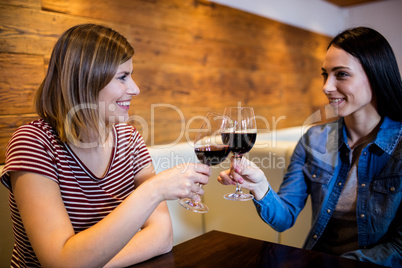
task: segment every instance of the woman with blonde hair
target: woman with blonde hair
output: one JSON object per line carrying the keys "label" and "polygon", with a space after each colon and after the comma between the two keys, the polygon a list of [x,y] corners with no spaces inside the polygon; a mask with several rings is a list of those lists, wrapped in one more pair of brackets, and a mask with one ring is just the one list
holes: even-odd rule
{"label": "woman with blonde hair", "polygon": [[133,72],[132,58],[135,52],[124,37],[110,28],[92,24],[76,25],[63,33],[53,49],[47,74],[36,95],[36,107],[40,118],[16,130],[9,143],[6,155],[6,163],[1,178],[4,185],[10,189],[10,207],[13,222],[15,242],[11,263],[11,267],[36,267],[40,266],[61,267],[122,267],[135,264],[171,250],[173,237],[171,221],[165,200],[169,200],[187,197],[195,198],[204,191],[196,185],[207,183],[210,170],[208,166],[197,164],[189,164],[172,168],[156,175],[143,139],[135,128],[124,123],[128,118],[128,112],[132,98],[139,94],[139,89],[131,77]]}

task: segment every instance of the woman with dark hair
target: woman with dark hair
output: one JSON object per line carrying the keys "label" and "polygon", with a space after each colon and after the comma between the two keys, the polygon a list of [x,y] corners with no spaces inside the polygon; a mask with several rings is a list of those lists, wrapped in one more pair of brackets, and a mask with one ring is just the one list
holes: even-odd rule
{"label": "woman with dark hair", "polygon": [[3,184],[10,189],[10,206],[14,229],[15,243],[11,263],[11,267],[110,267],[125,267],[148,259],[171,250],[173,241],[172,227],[166,201],[185,197],[196,198],[204,191],[196,185],[207,183],[210,170],[208,166],[199,164],[189,164],[175,167],[155,175],[151,159],[142,137],[135,128],[124,123],[128,118],[128,112],[132,98],[139,94],[139,89],[131,77],[133,70],[132,60],[134,50],[124,37],[110,28],[92,24],[74,26],[66,31],[57,42],[52,53],[47,74],[36,95],[36,107],[40,118],[16,130],[9,143],[6,154],[6,163],[1,178]]}
{"label": "woman with dark hair", "polygon": [[385,38],[379,33],[372,29],[364,27],[361,27],[346,31],[336,36],[330,43],[328,49],[332,46],[340,48],[358,60],[366,74],[373,93],[376,96],[378,112],[382,117],[386,116],[396,121],[402,121],[402,106],[401,102],[402,98],[401,81],[401,77],[395,56],[391,47]]}
{"label": "woman with dark hair", "polygon": [[339,117],[337,121],[311,127],[302,137],[295,148],[286,174],[278,192],[272,190],[263,172],[248,160],[234,167],[235,172],[225,171],[220,173],[219,182],[226,185],[241,183],[243,188],[250,189],[255,198],[254,203],[261,218],[277,231],[283,231],[293,226],[309,195],[311,196],[313,215],[312,227],[304,244],[304,248],[393,267],[402,267],[402,123],[402,83],[396,60],[390,46],[384,37],[373,29],[362,27],[347,30],[336,36],[329,46],[322,66],[323,90],[333,108],[337,110]]}

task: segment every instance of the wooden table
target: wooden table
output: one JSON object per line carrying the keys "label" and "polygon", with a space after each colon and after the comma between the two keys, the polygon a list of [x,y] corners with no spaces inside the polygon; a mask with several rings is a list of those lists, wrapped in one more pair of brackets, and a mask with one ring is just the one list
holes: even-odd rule
{"label": "wooden table", "polygon": [[331,255],[278,244],[240,236],[218,231],[211,231],[193,239],[174,246],[171,252],[154,258],[148,261],[132,266],[136,268],[143,267],[161,268],[199,267],[212,268],[221,267],[230,268],[266,267],[283,268],[287,267],[296,268],[307,267],[311,268],[332,267],[342,268],[355,267],[382,267],[372,264],[338,257]]}

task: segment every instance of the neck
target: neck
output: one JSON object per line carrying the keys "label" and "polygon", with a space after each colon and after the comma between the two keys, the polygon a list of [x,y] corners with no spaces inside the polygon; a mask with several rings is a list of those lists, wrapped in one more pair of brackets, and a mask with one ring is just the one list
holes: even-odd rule
{"label": "neck", "polygon": [[347,130],[348,143],[350,147],[354,147],[359,144],[363,142],[369,136],[375,135],[381,122],[381,117],[378,113],[374,113],[369,115],[365,113],[363,116],[359,116],[355,115],[346,117],[344,119]]}
{"label": "neck", "polygon": [[73,148],[77,150],[86,151],[98,151],[108,147],[113,147],[113,141],[112,128],[110,128],[101,135],[95,131],[89,132],[86,136],[82,138],[82,141],[80,141],[68,142],[68,145]]}

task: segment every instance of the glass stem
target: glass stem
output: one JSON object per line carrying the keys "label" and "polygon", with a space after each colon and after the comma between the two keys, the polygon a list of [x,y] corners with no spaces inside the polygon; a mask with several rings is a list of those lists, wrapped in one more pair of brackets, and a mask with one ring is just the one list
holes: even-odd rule
{"label": "glass stem", "polygon": [[240,195],[243,193],[241,187],[239,183],[236,184],[236,189],[235,194]]}
{"label": "glass stem", "polygon": [[[234,163],[236,166],[240,164],[242,159],[242,155],[235,154],[235,163]],[[238,195],[242,195],[243,193],[241,187],[239,183],[236,183],[236,189],[235,194]]]}
{"label": "glass stem", "polygon": [[[191,199],[191,202],[195,205],[197,206],[198,205],[200,201],[196,201],[193,199]],[[197,186],[200,188],[203,186],[199,183],[197,183]],[[197,197],[200,195],[196,194],[196,198]]]}

